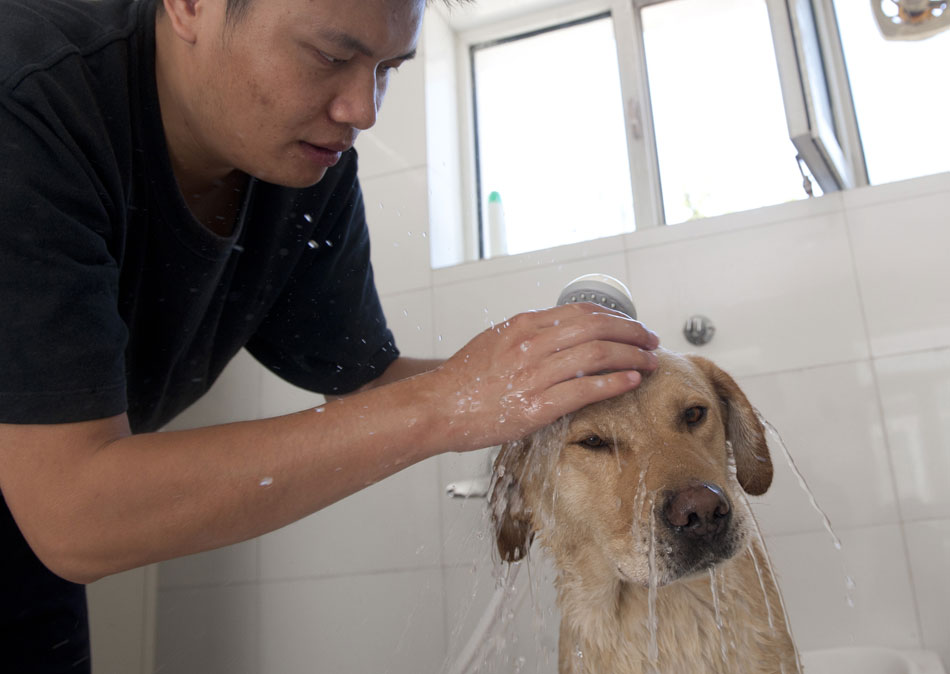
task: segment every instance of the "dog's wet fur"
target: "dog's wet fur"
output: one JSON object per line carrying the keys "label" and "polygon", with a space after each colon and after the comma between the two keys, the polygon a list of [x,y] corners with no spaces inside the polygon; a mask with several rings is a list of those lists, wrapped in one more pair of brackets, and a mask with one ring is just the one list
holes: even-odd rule
{"label": "dog's wet fur", "polygon": [[[515,443],[505,444],[496,462],[491,507],[498,550],[503,560],[511,563],[525,557],[535,536],[555,561],[560,619],[559,674],[634,674],[653,672],[668,674],[791,674],[798,671],[798,660],[763,544],[743,493],[759,495],[767,490],[772,480],[772,466],[762,425],[753,407],[731,377],[707,359],[658,350],[660,365],[635,391],[587,407]],[[655,630],[651,630],[650,592],[654,592]]]}

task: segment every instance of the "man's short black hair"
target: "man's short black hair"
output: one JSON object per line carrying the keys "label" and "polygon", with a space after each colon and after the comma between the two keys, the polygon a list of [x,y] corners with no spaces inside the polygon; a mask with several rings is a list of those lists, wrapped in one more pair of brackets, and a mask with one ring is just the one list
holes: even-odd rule
{"label": "man's short black hair", "polygon": [[[252,1],[253,0],[227,0],[226,11],[226,19],[229,24],[237,23],[245,16]],[[467,4],[475,0],[438,0],[447,6],[451,6],[457,4]],[[434,0],[426,0],[426,5],[431,4]]]}

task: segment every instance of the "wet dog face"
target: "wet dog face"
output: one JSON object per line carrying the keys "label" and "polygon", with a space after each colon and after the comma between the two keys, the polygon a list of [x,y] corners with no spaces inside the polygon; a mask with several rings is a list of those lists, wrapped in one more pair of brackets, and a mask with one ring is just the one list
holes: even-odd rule
{"label": "wet dog face", "polygon": [[741,489],[751,494],[763,494],[771,482],[772,470],[763,429],[753,409],[732,378],[706,359],[659,351],[660,366],[636,391],[587,407],[526,438],[505,446],[496,462],[496,480],[491,499],[498,548],[503,559],[511,562],[524,556],[535,533],[560,566],[614,574],[620,581],[647,585],[653,567],[659,585],[706,570],[742,549],[751,524],[738,498]]}

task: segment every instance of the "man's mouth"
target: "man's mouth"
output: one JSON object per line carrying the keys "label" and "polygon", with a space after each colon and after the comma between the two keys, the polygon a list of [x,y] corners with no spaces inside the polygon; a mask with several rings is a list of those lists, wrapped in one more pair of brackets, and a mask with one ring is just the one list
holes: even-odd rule
{"label": "man's mouth", "polygon": [[328,168],[334,166],[340,160],[342,153],[348,150],[350,145],[342,143],[314,144],[304,141],[300,141],[300,145],[304,155],[315,164]]}

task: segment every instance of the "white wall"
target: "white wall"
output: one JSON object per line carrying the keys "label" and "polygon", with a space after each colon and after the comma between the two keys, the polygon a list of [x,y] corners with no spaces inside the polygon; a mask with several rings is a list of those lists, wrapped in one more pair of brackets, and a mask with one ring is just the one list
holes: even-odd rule
{"label": "white wall", "polygon": [[[359,147],[377,280],[385,308],[404,354],[448,356],[478,331],[523,310],[552,305],[562,285],[581,273],[604,271],[628,282],[642,318],[673,350],[691,350],[679,332],[690,314],[703,313],[716,322],[717,336],[702,351],[736,376],[752,400],[779,430],[845,545],[839,554],[775,447],[776,483],[756,507],[781,581],[795,634],[802,649],[858,643],[936,649],[950,665],[950,492],[943,487],[950,468],[950,175],[941,175],[541,252],[430,271],[423,60],[402,67],[378,127],[361,138]],[[482,502],[447,501],[444,484],[484,471],[484,451],[426,461],[281,531],[229,548],[160,565],[156,672],[406,673],[443,671],[478,619],[494,585]],[[283,384],[242,353],[208,396],[177,421],[178,427],[277,414],[316,405],[320,399]],[[515,619],[519,629],[509,633],[496,671],[518,670],[551,672],[556,628],[549,583],[535,563],[530,600]],[[845,574],[855,578],[854,609],[845,602]]]}

